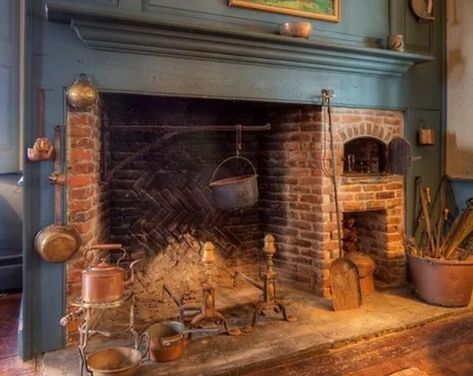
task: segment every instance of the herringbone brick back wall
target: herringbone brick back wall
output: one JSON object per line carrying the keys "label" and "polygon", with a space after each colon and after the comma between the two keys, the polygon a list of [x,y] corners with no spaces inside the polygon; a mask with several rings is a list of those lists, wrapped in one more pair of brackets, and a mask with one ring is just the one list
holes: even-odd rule
{"label": "herringbone brick back wall", "polygon": [[[229,266],[244,268],[255,264],[255,255],[263,237],[261,230],[257,207],[243,212],[228,213],[214,208],[209,183],[212,173],[220,162],[235,153],[235,132],[201,132],[197,131],[176,136],[118,171],[111,179],[108,192],[110,207],[110,240],[123,243],[135,252],[151,257],[163,250],[169,245],[182,240],[186,234],[199,241],[212,241]],[[173,130],[147,131],[139,125],[169,125],[177,128],[187,126],[218,125],[255,124],[254,111],[233,102],[189,101],[180,99],[142,98],[134,101],[129,97],[111,96],[103,107],[107,115],[106,124],[110,128],[107,153],[109,157],[108,169],[113,169],[119,162],[140,150],[156,138],[165,135]],[[243,135],[243,154],[257,165],[258,137],[255,133],[248,132]],[[112,127],[121,124],[136,125],[136,130],[118,131]],[[240,162],[242,173],[249,173],[249,168]],[[236,166],[224,165],[223,173]]]}

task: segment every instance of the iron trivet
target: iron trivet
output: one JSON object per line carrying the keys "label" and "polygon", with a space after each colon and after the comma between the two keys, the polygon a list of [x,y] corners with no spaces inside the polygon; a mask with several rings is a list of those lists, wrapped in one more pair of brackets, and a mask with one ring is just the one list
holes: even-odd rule
{"label": "iron trivet", "polygon": [[[82,317],[81,321],[78,326],[79,336],[79,343],[78,348],[81,355],[80,368],[80,374],[83,375],[84,368],[85,350],[89,337],[98,334],[108,338],[120,335],[129,332],[133,335],[134,343],[137,348],[139,337],[134,325],[134,318],[135,296],[133,293],[128,291],[124,293],[123,297],[119,300],[103,303],[88,303],[83,301],[81,297],[71,302],[71,306],[79,308],[69,313],[60,320],[60,325],[65,326],[70,322],[77,320]],[[119,307],[129,301],[130,302],[129,317],[128,325],[124,329],[114,332],[95,329],[90,329],[91,319],[91,314],[93,310],[105,310]]]}

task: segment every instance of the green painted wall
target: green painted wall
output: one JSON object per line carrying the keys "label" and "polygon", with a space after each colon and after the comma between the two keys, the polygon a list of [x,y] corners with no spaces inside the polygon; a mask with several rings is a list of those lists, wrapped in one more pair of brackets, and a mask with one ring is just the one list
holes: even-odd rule
{"label": "green painted wall", "polygon": [[[306,70],[210,60],[188,60],[170,57],[139,55],[92,50],[85,47],[67,24],[46,22],[43,1],[28,2],[34,9],[31,37],[32,72],[30,81],[33,93],[38,86],[46,89],[46,119],[47,135],[52,138],[54,125],[65,122],[64,89],[81,71],[92,75],[101,90],[124,92],[137,92],[158,95],[202,96],[285,102],[318,103],[320,90],[325,87],[336,89],[336,105],[360,107],[394,108],[406,111],[406,136],[414,145],[414,154],[422,154],[423,160],[414,167],[414,174],[423,173],[429,182],[435,183],[441,174],[441,144],[429,149],[415,147],[415,133],[419,118],[436,127],[442,134],[442,90],[443,2],[436,2],[436,24],[417,24],[403,0],[342,0],[342,23],[314,22],[314,33],[311,39],[323,42],[365,47],[379,47],[392,30],[405,34],[408,47],[413,52],[431,53],[437,56],[437,61],[418,66],[401,78],[387,78],[353,74],[328,74],[322,70]],[[63,344],[62,331],[58,324],[64,308],[64,266],[44,263],[32,249],[33,237],[40,227],[53,221],[53,190],[46,180],[53,167],[51,163],[25,165],[25,200],[28,222],[25,227],[25,254],[26,260],[24,317],[24,356],[28,357],[31,353],[58,348]],[[151,20],[156,19],[269,33],[273,33],[281,22],[298,18],[228,7],[225,0],[91,0],[85,1],[61,0],[54,3],[75,5],[102,14],[116,14]],[[30,145],[35,139],[35,98],[29,96],[31,122],[25,130],[25,144]]]}

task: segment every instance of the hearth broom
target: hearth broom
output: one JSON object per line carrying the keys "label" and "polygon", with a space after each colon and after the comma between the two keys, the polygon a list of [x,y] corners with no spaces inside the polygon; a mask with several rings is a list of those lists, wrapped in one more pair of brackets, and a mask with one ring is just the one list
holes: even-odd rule
{"label": "hearth broom", "polygon": [[[336,169],[336,160],[334,146],[331,105],[330,101],[334,94],[333,90],[323,89],[321,93],[323,102],[323,106],[326,110],[328,115],[328,123],[330,140],[331,158],[331,173],[327,173],[332,178],[337,226],[337,236],[339,252],[339,257],[332,262],[330,268],[330,275],[332,299],[332,303],[334,311],[358,308],[361,304],[361,296],[358,271],[356,265],[350,260],[344,257],[344,252],[342,248],[341,231],[341,220],[339,203],[338,198],[338,191]],[[324,113],[324,129],[326,129],[325,112]]]}

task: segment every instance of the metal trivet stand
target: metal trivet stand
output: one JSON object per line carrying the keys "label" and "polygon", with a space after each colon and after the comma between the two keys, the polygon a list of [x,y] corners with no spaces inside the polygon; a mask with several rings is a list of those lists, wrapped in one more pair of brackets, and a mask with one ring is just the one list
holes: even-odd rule
{"label": "metal trivet stand", "polygon": [[262,273],[263,283],[254,280],[241,272],[236,272],[235,277],[240,276],[244,279],[263,292],[260,302],[256,304],[251,325],[244,328],[244,332],[250,332],[254,330],[257,320],[260,315],[265,315],[265,312],[272,310],[277,313],[282,313],[284,320],[291,322],[298,320],[295,316],[288,314],[285,302],[283,300],[276,297],[276,273],[273,269],[274,264],[272,259],[276,251],[274,235],[268,234],[264,238],[264,246],[263,251],[266,257],[266,272]]}
{"label": "metal trivet stand", "polygon": [[201,259],[204,265],[204,269],[205,277],[201,284],[201,291],[202,299],[200,307],[190,303],[184,303],[184,299],[178,299],[175,293],[166,285],[163,286],[163,292],[167,292],[171,297],[178,307],[179,313],[179,319],[183,324],[186,318],[191,318],[189,327],[192,329],[200,326],[204,323],[209,321],[213,322],[217,325],[222,325],[226,333],[230,335],[237,336],[241,334],[241,330],[237,328],[230,329],[226,320],[222,313],[215,309],[215,288],[212,281],[212,267],[215,261],[215,246],[210,242],[206,242],[203,247]]}
{"label": "metal trivet stand", "polygon": [[[81,298],[76,301],[71,303],[71,306],[78,307],[78,309],[69,313],[60,320],[60,325],[65,326],[70,322],[74,321],[82,317],[82,319],[78,326],[79,336],[79,343],[78,348],[80,355],[80,374],[83,375],[84,368],[85,350],[89,337],[98,334],[108,338],[120,335],[129,331],[133,336],[135,348],[138,346],[138,341],[139,337],[134,325],[134,318],[135,296],[132,292],[125,292],[122,298],[116,301],[104,303],[90,303],[84,302]],[[94,329],[91,329],[91,314],[93,310],[104,310],[118,308],[127,302],[130,302],[129,317],[128,325],[124,329],[113,332]]]}

